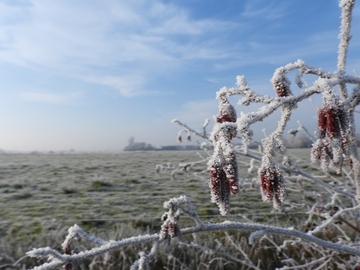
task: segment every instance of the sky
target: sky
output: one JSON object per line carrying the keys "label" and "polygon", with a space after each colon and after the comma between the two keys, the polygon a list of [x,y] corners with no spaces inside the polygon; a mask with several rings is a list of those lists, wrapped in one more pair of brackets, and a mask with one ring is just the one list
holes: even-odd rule
{"label": "sky", "polygon": [[[237,75],[244,75],[252,90],[260,94],[275,95],[270,80],[276,68],[301,59],[308,65],[322,68],[331,72],[336,72],[339,28],[341,11],[337,0],[226,0],[222,1],[216,0],[96,0],[0,0],[0,148],[9,151],[60,151],[72,149],[76,151],[121,151],[128,143],[130,137],[134,136],[136,142],[146,142],[158,147],[165,145],[176,145],[177,134],[181,127],[171,123],[172,119],[177,119],[200,131],[206,118],[211,119],[208,132],[214,124],[213,117],[219,109],[214,94],[223,86],[231,87],[235,85]],[[360,6],[357,2],[353,15],[352,37],[348,59],[347,73],[352,75],[359,71],[360,36]],[[316,111],[309,101],[304,101],[293,115],[288,129],[296,128],[298,119],[310,130],[315,130]],[[262,129],[269,133],[274,129],[279,115],[272,117],[254,126],[255,140],[263,136]],[[232,102],[239,115],[241,111],[248,112],[252,108],[236,106],[237,98],[233,97]],[[302,91],[292,84],[293,94]]]}

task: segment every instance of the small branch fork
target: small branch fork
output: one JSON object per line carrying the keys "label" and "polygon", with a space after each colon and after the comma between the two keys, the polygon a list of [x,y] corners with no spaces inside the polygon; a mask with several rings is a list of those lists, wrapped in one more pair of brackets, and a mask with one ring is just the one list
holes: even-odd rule
{"label": "small branch fork", "polygon": [[[63,248],[67,247],[75,239],[82,238],[80,239],[100,245],[91,249],[74,254],[62,254],[55,250],[48,247],[42,248],[37,248],[27,252],[28,256],[40,258],[46,257],[50,261],[34,268],[34,270],[48,270],[62,266],[77,265],[82,261],[86,259],[109,251],[127,246],[145,243],[154,243],[151,250],[147,255],[144,251],[139,253],[140,257],[133,265],[131,269],[149,269],[149,264],[155,256],[160,243],[166,239],[161,237],[162,231],[160,234],[146,235],[141,235],[116,241],[112,240],[108,241],[89,235],[85,232],[77,224],[69,228],[69,232],[63,244]],[[187,215],[195,221],[196,226],[181,229],[181,236],[194,233],[214,231],[226,231],[230,229],[252,231],[249,241],[253,243],[255,239],[266,234],[276,234],[299,238],[300,239],[328,249],[360,257],[360,249],[355,248],[344,245],[323,240],[310,234],[299,231],[292,228],[284,228],[253,223],[245,223],[230,221],[225,221],[221,223],[208,223],[206,224],[202,222],[189,199],[185,195],[172,199],[164,203],[164,207],[170,209],[167,215],[171,212],[178,211]]]}

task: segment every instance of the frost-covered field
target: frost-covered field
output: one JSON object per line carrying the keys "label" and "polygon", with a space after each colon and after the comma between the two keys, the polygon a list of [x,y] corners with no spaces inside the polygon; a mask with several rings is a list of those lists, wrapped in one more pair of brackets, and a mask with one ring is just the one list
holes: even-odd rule
{"label": "frost-covered field", "polygon": [[[1,207],[0,234],[1,241],[0,252],[0,266],[6,262],[13,262],[34,247],[48,245],[54,248],[59,248],[68,227],[76,223],[91,232],[107,232],[109,237],[118,238],[135,234],[130,228],[136,229],[138,234],[144,232],[157,232],[161,224],[160,218],[164,210],[162,206],[163,202],[175,196],[188,195],[204,221],[222,221],[228,219],[238,221],[246,221],[243,215],[255,222],[280,225],[295,223],[299,224],[305,215],[301,213],[291,213],[291,219],[284,213],[274,210],[271,204],[262,202],[256,172],[248,172],[249,160],[239,160],[241,178],[254,185],[243,185],[241,194],[231,199],[231,215],[226,217],[220,216],[217,206],[210,202],[210,192],[207,181],[207,172],[197,177],[183,172],[175,173],[175,179],[171,178],[172,169],[165,169],[158,174],[154,171],[157,164],[162,164],[164,168],[171,162],[175,168],[179,163],[202,160],[196,151],[178,151],[174,152],[142,152],[108,153],[24,154],[0,154],[0,203]],[[309,166],[309,149],[288,150],[293,156],[305,160],[298,163],[305,168]],[[206,161],[192,167],[191,172],[202,172],[206,167]],[[290,201],[296,199],[296,184],[288,190]],[[302,183],[302,188],[316,191],[316,187],[311,183]],[[202,157],[208,157],[207,153],[201,152]],[[183,224],[191,221],[182,219]],[[316,170],[306,169],[316,174]]]}
{"label": "frost-covered field", "polygon": [[[0,234],[4,235],[4,228],[10,227],[15,223],[25,223],[39,221],[62,221],[72,223],[79,220],[138,219],[156,221],[162,214],[162,203],[169,198],[183,194],[189,196],[200,212],[206,210],[207,214],[219,214],[216,205],[210,203],[209,187],[206,182],[191,176],[187,177],[185,173],[177,173],[174,180],[170,176],[172,169],[168,169],[158,174],[154,173],[157,164],[165,165],[170,162],[176,167],[179,163],[201,160],[196,151],[181,151],[163,152],[90,153],[58,154],[0,154],[0,199],[3,206],[1,210],[2,224]],[[236,197],[232,201],[232,214],[250,210],[245,207],[249,200],[246,193]],[[256,208],[269,206],[262,203],[257,189],[251,201],[260,203]],[[192,172],[201,171],[207,167],[205,162],[192,168]],[[241,173],[241,177],[256,177],[256,174],[249,174],[245,165]],[[309,149],[296,150],[296,154],[307,158]]]}
{"label": "frost-covered field", "polygon": [[190,178],[179,177],[175,180],[171,180],[170,171],[157,175],[155,171],[156,164],[172,162],[174,165],[189,159],[197,159],[195,152],[135,152],[131,153],[85,153],[63,154],[0,154],[0,184],[1,204],[5,206],[1,210],[2,221],[1,230],[2,235],[10,228],[19,224],[26,224],[30,222],[42,221],[72,223],[87,220],[131,220],[138,219],[154,221],[161,215],[162,202],[173,196],[185,193],[200,198],[206,196],[208,192],[206,185]]}

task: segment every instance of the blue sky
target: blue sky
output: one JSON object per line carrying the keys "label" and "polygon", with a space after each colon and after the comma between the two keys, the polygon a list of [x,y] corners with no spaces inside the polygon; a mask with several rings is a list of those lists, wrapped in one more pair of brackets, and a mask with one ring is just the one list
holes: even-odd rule
{"label": "blue sky", "polygon": [[[323,68],[331,72],[336,70],[340,10],[337,0],[243,0],[181,0],[176,1],[144,0],[124,1],[104,0],[100,1],[90,0],[1,0],[0,8],[0,148],[7,150],[26,151],[42,151],[75,149],[81,151],[102,151],[123,149],[132,135],[137,142],[146,142],[157,146],[175,144],[179,127],[170,122],[176,118],[200,130],[205,118],[210,118],[218,112],[214,93],[224,86],[234,86],[236,75],[245,75],[250,87],[259,93],[273,95],[274,91],[269,81],[275,69],[299,58],[309,65]],[[353,70],[359,71],[360,39],[360,9],[358,2],[355,7],[347,72],[354,75]],[[297,128],[296,120],[301,120],[310,130],[315,128],[314,110],[308,102],[304,102],[293,116],[293,123],[289,128]],[[269,133],[276,123],[276,116],[254,127],[258,139],[262,137],[261,129],[265,128]],[[236,106],[237,112],[250,110]],[[293,84],[293,93],[299,91]]]}

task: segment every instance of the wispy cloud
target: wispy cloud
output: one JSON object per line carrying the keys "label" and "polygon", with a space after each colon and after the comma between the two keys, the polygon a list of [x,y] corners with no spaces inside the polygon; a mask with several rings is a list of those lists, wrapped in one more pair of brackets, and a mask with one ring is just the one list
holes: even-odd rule
{"label": "wispy cloud", "polygon": [[93,83],[113,88],[119,91],[122,95],[127,96],[132,96],[136,95],[145,94],[146,90],[144,90],[145,86],[145,82],[143,77],[134,75],[124,76],[99,76],[93,75],[95,76],[82,77],[86,82]]}
{"label": "wispy cloud", "polygon": [[[0,38],[1,44],[0,61],[6,62],[32,69],[48,69],[68,75],[81,78],[93,76],[93,70],[101,70],[102,79],[94,79],[94,83],[99,82],[119,90],[123,95],[131,95],[131,91],[138,91],[138,86],[149,77],[168,72],[179,67],[184,59],[208,59],[216,57],[227,57],[219,52],[219,42],[208,33],[216,33],[235,25],[234,23],[210,19],[196,20],[192,19],[184,8],[171,4],[165,4],[159,1],[121,2],[106,1],[89,3],[85,1],[57,1],[53,2],[29,0],[18,6],[13,6],[1,4],[1,8],[4,18],[1,22]],[[125,74],[133,74],[134,79],[125,81],[121,76]],[[203,40],[201,46],[197,45],[199,36]],[[133,87],[129,87],[130,81],[135,82]],[[118,70],[118,75],[114,76],[114,70]]]}
{"label": "wispy cloud", "polygon": [[79,93],[60,93],[46,92],[24,91],[19,93],[19,95],[21,99],[33,102],[52,104],[63,105],[67,104],[72,104],[82,95]]}
{"label": "wispy cloud", "polygon": [[288,5],[285,1],[280,3],[277,1],[267,1],[265,4],[264,1],[253,0],[251,1],[247,1],[246,3],[244,12],[241,15],[248,18],[254,18],[252,19],[259,18],[268,20],[272,20],[280,18],[284,16],[286,12],[286,9]]}

